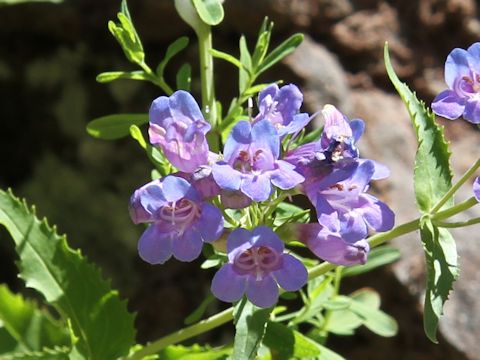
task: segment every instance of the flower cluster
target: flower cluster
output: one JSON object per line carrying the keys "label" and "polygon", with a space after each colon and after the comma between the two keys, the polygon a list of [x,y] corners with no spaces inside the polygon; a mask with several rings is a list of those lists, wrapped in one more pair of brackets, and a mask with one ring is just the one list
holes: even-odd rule
{"label": "flower cluster", "polygon": [[[243,120],[236,123],[224,144],[223,155],[210,152],[206,135],[212,128],[204,118],[196,102],[188,92],[178,91],[169,97],[161,96],[151,105],[149,134],[151,144],[158,147],[178,172],[153,181],[136,190],[130,201],[130,215],[135,223],[151,223],[137,243],[140,257],[151,264],[162,264],[172,256],[181,261],[192,261],[200,255],[204,242],[216,242],[224,231],[224,217],[226,209],[243,209],[255,202],[265,210],[270,206],[268,202],[288,189],[305,194],[316,208],[318,222],[311,224],[290,224],[298,240],[303,241],[318,257],[336,264],[347,265],[365,263],[369,248],[366,239],[372,231],[388,231],[393,225],[394,215],[386,205],[367,192],[371,180],[382,179],[389,175],[388,168],[374,161],[360,158],[356,144],[364,130],[364,122],[359,119],[350,121],[332,105],[326,105],[322,111],[325,122],[323,132],[319,140],[285,151],[284,147],[297,143],[296,138],[313,117],[299,111],[304,97],[295,85],[278,86],[270,85],[260,92],[258,100],[259,113],[248,121]],[[227,261],[213,277],[212,292],[219,299],[230,302],[237,301],[245,294],[253,304],[263,307],[271,306],[278,300],[279,286],[288,291],[299,290],[307,282],[307,270],[300,260],[285,252],[284,244],[271,228],[250,220],[250,230],[239,227],[233,230],[227,238]]]}

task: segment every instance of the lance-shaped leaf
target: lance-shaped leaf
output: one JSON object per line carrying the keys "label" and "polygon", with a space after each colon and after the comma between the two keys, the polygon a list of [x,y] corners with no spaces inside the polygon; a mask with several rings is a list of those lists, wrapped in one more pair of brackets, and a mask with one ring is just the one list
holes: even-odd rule
{"label": "lance-shaped leaf", "polygon": [[[405,104],[409,113],[416,132],[418,145],[415,162],[414,180],[417,205],[422,213],[428,213],[442,197],[452,187],[452,174],[449,163],[450,153],[444,134],[443,127],[438,126],[435,122],[435,116],[430,110],[426,108],[424,103],[418,100],[415,94],[409,89],[407,85],[401,82],[395,73],[391,63],[388,51],[388,45],[385,43],[384,54],[385,64],[389,78]],[[449,206],[453,205],[453,199],[451,199],[445,204]]]}
{"label": "lance-shaped leaf", "polygon": [[133,125],[139,126],[148,122],[149,118],[148,114],[114,114],[112,115],[103,116],[90,121],[87,125],[87,132],[93,137],[106,140],[116,140],[130,135],[130,127]]}
{"label": "lance-shaped leaf", "polygon": [[19,257],[18,265],[21,277],[25,282],[27,287],[33,288],[43,295],[47,302],[53,305],[65,321],[69,321],[73,334],[77,340],[73,351],[83,357],[90,359],[114,359],[127,354],[134,341],[133,315],[127,311],[126,304],[102,277],[98,269],[87,261],[79,251],[72,250],[67,244],[66,237],[57,235],[55,227],[50,227],[47,222],[36,218],[34,209],[29,209],[25,203],[14,197],[11,192],[0,191],[0,222],[10,233],[16,245],[16,250]]}
{"label": "lance-shaped leaf", "polygon": [[261,309],[252,304],[244,298],[235,306],[236,332],[232,358],[238,360],[249,360],[256,359],[258,349],[265,333],[267,321],[273,308]]}
{"label": "lance-shaped leaf", "polygon": [[454,281],[457,279],[459,272],[456,245],[454,239],[448,230],[444,228],[438,228],[429,220],[424,220],[421,225],[420,232],[423,245],[425,250],[427,269],[427,287],[425,296],[424,315],[424,326],[425,332],[431,341],[437,342],[436,334],[440,317],[443,313],[443,307],[448,298],[449,293],[452,289]]}

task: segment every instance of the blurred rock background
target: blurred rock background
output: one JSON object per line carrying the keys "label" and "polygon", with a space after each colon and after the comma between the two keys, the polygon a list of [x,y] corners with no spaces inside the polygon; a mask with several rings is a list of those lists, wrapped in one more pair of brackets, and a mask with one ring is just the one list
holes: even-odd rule
{"label": "blurred rock background", "polygon": [[[0,147],[1,161],[0,187],[13,187],[16,194],[37,205],[38,212],[68,234],[69,242],[102,267],[105,274],[129,301],[131,310],[138,312],[139,341],[151,340],[181,327],[183,320],[207,294],[212,273],[198,270],[199,262],[188,264],[171,261],[163,266],[151,267],[136,256],[136,243],[142,229],[130,222],[127,211],[128,198],[134,189],[149,180],[149,165],[140,149],[129,139],[113,142],[95,140],[86,134],[85,125],[89,120],[103,115],[126,112],[147,112],[152,99],[163,94],[149,83],[120,80],[106,85],[95,83],[95,76],[102,71],[134,69],[107,30],[107,21],[115,19],[120,0],[65,0],[60,3],[29,3],[0,7]],[[364,156],[383,161],[392,169],[392,177],[374,185],[374,189],[397,213],[399,223],[415,217],[411,179],[415,140],[408,116],[388,81],[383,64],[383,44],[388,40],[396,72],[428,103],[444,88],[443,63],[453,47],[465,48],[480,38],[479,5],[473,0],[225,0],[226,19],[222,25],[214,29],[214,47],[237,55],[239,35],[244,34],[252,47],[262,19],[268,15],[275,23],[273,44],[296,32],[308,34],[300,48],[280,65],[264,74],[259,81],[267,82],[280,79],[298,84],[305,93],[304,109],[312,113],[327,103],[332,103],[350,116],[366,119],[367,132],[360,146]],[[394,241],[403,252],[402,260],[389,269],[344,282],[345,292],[366,286],[375,287],[382,295],[384,309],[395,316],[401,327],[400,334],[393,339],[383,339],[361,329],[355,337],[332,337],[331,347],[349,359],[480,359],[480,274],[477,268],[480,261],[480,237],[477,226],[455,232],[460,255],[461,276],[441,324],[442,336],[440,346],[429,343],[423,333],[421,316],[424,276],[423,256],[417,233]],[[183,35],[189,35],[190,47],[168,67],[176,71],[186,60],[195,66],[197,49],[194,34],[177,16],[171,0],[130,0],[130,11],[145,48],[149,65],[156,66],[169,43]],[[464,121],[449,122],[446,131],[454,152],[455,174],[462,174],[479,155],[480,132]],[[15,291],[24,289],[16,276],[14,251],[5,231],[0,229],[0,282],[7,282]],[[216,92],[225,104],[235,94],[237,74],[229,64],[216,61]],[[215,331],[200,340],[220,344],[230,331]],[[198,70],[194,68],[193,88],[198,96]],[[218,303],[207,310],[212,314],[224,306]],[[464,199],[471,195],[468,188],[458,196]]]}

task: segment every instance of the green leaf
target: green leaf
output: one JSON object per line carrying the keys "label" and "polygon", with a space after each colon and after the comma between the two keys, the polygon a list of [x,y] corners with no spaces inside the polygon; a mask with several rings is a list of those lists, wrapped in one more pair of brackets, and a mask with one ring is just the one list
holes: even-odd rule
{"label": "green leaf", "polygon": [[421,222],[420,233],[425,252],[427,269],[427,279],[424,310],[424,325],[425,333],[431,341],[437,343],[436,332],[437,332],[439,319],[443,312],[443,307],[453,286],[453,282],[457,279],[459,271],[456,246],[453,238],[447,229],[437,227],[429,220],[425,220]]}
{"label": "green leaf", "polygon": [[[127,59],[132,62],[138,64],[143,64],[145,57],[141,41],[133,25],[127,8],[126,3],[122,3],[122,11],[116,15],[120,23],[116,24],[113,20],[108,22],[108,27],[110,31],[122,48]],[[122,12],[126,9],[126,12]]]}
{"label": "green leaf", "polygon": [[191,85],[191,65],[187,63],[186,63],[182,65],[177,73],[176,77],[176,81],[177,89],[179,90],[183,90],[190,91]]}
{"label": "green leaf", "polygon": [[350,306],[350,310],[356,314],[362,321],[363,325],[364,325],[370,330],[378,335],[386,337],[390,337],[396,335],[398,331],[398,327],[397,323],[394,318],[388,315],[382,311],[374,307],[370,306],[370,304],[352,298]]}
{"label": "green leaf", "polygon": [[313,142],[317,141],[320,137],[323,131],[323,127],[318,127],[320,128],[317,128],[300,138],[300,136],[298,141],[295,139],[294,143],[298,145],[302,145],[306,143]]}
{"label": "green leaf", "polygon": [[265,309],[256,307],[244,298],[235,306],[236,331],[232,358],[236,360],[246,360],[255,359],[266,329],[266,325],[270,315],[272,308]]}
{"label": "green leaf", "polygon": [[268,50],[270,42],[271,34],[273,27],[273,22],[269,21],[268,17],[265,17],[258,34],[257,41],[252,57],[252,62],[253,68],[256,68],[263,60]]}
{"label": "green leaf", "polygon": [[[430,110],[425,107],[425,104],[417,99],[415,94],[409,89],[407,85],[401,82],[395,73],[390,60],[388,49],[388,44],[386,43],[384,49],[384,59],[387,72],[390,79],[406,106],[409,113],[416,132],[418,145],[415,162],[414,179],[417,206],[423,213],[428,213],[443,196],[452,186],[452,173],[449,162],[450,154],[449,148],[444,136],[444,132],[443,127],[438,126],[435,122],[435,116]],[[449,207],[454,204],[452,198],[444,205]]]}
{"label": "green leaf", "polygon": [[250,76],[252,68],[252,61],[250,53],[248,49],[245,36],[242,35],[239,42],[240,54],[240,63],[242,64],[242,68],[239,71],[239,94],[243,94],[247,88],[250,80]]}
{"label": "green leaf", "polygon": [[101,277],[99,270],[88,262],[79,251],[71,250],[66,241],[66,237],[57,235],[55,227],[51,228],[45,220],[41,221],[36,218],[33,210],[29,209],[25,203],[14,197],[11,192],[0,191],[0,222],[10,233],[15,243],[19,261],[20,276],[25,282],[27,287],[33,288],[43,295],[47,301],[55,307],[65,320],[69,319],[74,336],[78,339],[74,350],[84,357],[91,359],[113,359],[127,354],[134,341],[133,317],[127,310],[125,302],[120,300],[118,293],[110,288],[110,284]]}
{"label": "green leaf", "polygon": [[70,341],[68,334],[60,323],[53,320],[46,312],[39,309],[34,302],[25,300],[21,295],[14,294],[4,285],[0,285],[0,320],[7,331],[16,341],[24,351],[40,351],[45,347],[52,348],[58,345],[69,345]]}
{"label": "green leaf", "polygon": [[201,320],[208,306],[212,303],[215,298],[212,294],[208,294],[207,296],[202,302],[191,314],[186,317],[184,321],[185,325],[189,325],[199,321]]}
{"label": "green leaf", "polygon": [[224,12],[222,4],[222,1],[218,0],[193,0],[193,3],[197,11],[199,16],[202,20],[205,23],[212,26],[218,25],[224,18]]}
{"label": "green leaf", "polygon": [[66,349],[62,348],[58,348],[52,349],[45,348],[40,351],[27,352],[21,353],[16,353],[6,354],[2,356],[1,360],[70,360],[75,358],[69,356]]}
{"label": "green leaf", "polygon": [[256,73],[260,74],[265,71],[291,53],[300,45],[304,38],[303,34],[298,33],[291,36],[284,41],[265,57],[264,61],[256,68]]}
{"label": "green leaf", "polygon": [[149,118],[148,114],[115,114],[113,115],[109,115],[97,118],[87,124],[87,132],[93,137],[106,140],[113,140],[122,138],[128,136],[130,133],[130,126],[135,125],[139,126],[148,122]]}
{"label": "green leaf", "polygon": [[365,273],[377,268],[394,262],[398,260],[401,256],[400,251],[392,246],[385,245],[385,246],[378,247],[371,250],[369,254],[367,263],[363,265],[357,265],[344,268],[342,272],[342,277],[354,276]]}
{"label": "green leaf", "polygon": [[212,49],[211,48],[210,52],[213,57],[224,60],[234,65],[235,66],[240,69],[243,69],[243,66],[241,62],[237,59],[231,55],[227,53],[218,50]]}
{"label": "green leaf", "polygon": [[188,46],[189,40],[189,38],[185,36],[182,36],[169,45],[166,52],[164,57],[157,67],[156,72],[159,77],[163,77],[164,73],[164,70],[169,61],[176,55]]}
{"label": "green leaf", "polygon": [[114,71],[110,72],[105,72],[101,73],[96,77],[96,81],[100,83],[107,83],[116,80],[120,79],[143,80],[150,80],[146,75],[144,71],[134,71],[130,72],[118,71]]}
{"label": "green leaf", "polygon": [[349,309],[345,309],[341,310],[331,311],[327,324],[326,331],[339,335],[353,335],[355,329],[362,325],[362,319],[357,315]]}
{"label": "green leaf", "polygon": [[293,358],[312,357],[320,355],[320,350],[317,343],[312,340],[305,337],[299,333],[292,330],[283,324],[269,321],[267,327],[263,342],[270,350],[273,358],[277,360],[288,360]]}

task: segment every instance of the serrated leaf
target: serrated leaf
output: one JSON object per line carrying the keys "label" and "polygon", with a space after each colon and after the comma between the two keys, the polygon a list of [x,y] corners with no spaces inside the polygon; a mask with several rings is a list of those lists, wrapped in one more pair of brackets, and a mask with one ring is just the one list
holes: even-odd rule
{"label": "serrated leaf", "polygon": [[149,118],[148,114],[115,114],[113,115],[109,115],[97,118],[87,124],[87,132],[93,137],[106,140],[116,140],[130,135],[130,127],[133,125],[139,126],[148,122]]}
{"label": "serrated leaf", "polygon": [[182,65],[177,73],[176,78],[176,82],[177,90],[183,90],[190,91],[191,85],[191,65],[187,63],[186,63]]}
{"label": "serrated leaf", "polygon": [[394,262],[398,260],[401,256],[400,251],[394,247],[386,245],[372,249],[369,254],[367,263],[363,265],[357,265],[344,268],[342,272],[342,277],[354,276],[365,273],[377,268]]}
{"label": "serrated leaf", "polygon": [[235,308],[236,330],[232,358],[236,360],[251,360],[256,358],[258,350],[264,336],[268,319],[273,308],[258,308],[244,298],[238,304]]}
{"label": "serrated leaf", "polygon": [[436,227],[429,219],[421,222],[420,234],[425,252],[427,269],[427,279],[424,310],[424,330],[429,339],[433,342],[437,342],[436,334],[438,327],[439,318],[443,313],[443,307],[448,298],[449,292],[452,290],[454,281],[457,279],[459,271],[456,246],[453,237],[447,229]]}
{"label": "serrated leaf", "polygon": [[255,69],[257,74],[260,74],[268,69],[274,65],[288,55],[294,51],[302,42],[304,38],[303,34],[298,33],[291,36],[279,45],[267,55],[262,63]]}
{"label": "serrated leaf", "polygon": [[46,347],[51,348],[58,345],[69,345],[69,339],[68,334],[60,323],[55,321],[44,311],[40,310],[33,301],[28,301],[18,294],[14,294],[4,285],[0,285],[0,320],[3,324],[3,326],[10,334],[24,351],[39,351]]}
{"label": "serrated leaf", "polygon": [[104,72],[97,75],[96,80],[97,82],[102,83],[107,83],[116,80],[120,79],[141,80],[150,80],[146,75],[144,71],[134,71],[130,72],[118,71],[114,71],[110,72]]}
{"label": "serrated leaf", "polygon": [[221,0],[193,0],[193,3],[197,11],[199,16],[203,22],[209,25],[214,26],[218,24],[223,20],[224,16],[224,12]]}
{"label": "serrated leaf", "polygon": [[[423,102],[418,100],[415,94],[410,90],[406,84],[401,82],[395,73],[390,60],[388,49],[388,44],[386,43],[384,49],[384,59],[387,72],[390,79],[406,106],[409,113],[416,132],[418,146],[416,154],[414,176],[414,183],[417,206],[422,212],[427,213],[434,208],[435,205],[452,186],[452,173],[449,162],[450,154],[448,144],[445,139],[443,127],[437,125],[435,121],[435,115],[427,108]],[[453,203],[453,197],[444,205],[450,207]]]}
{"label": "serrated leaf", "polygon": [[163,77],[164,73],[164,69],[170,60],[176,55],[188,46],[189,40],[189,38],[185,36],[182,36],[169,45],[167,49],[164,57],[157,67],[156,72],[159,77]]}
{"label": "serrated leaf", "polygon": [[25,282],[27,287],[33,288],[43,295],[47,302],[53,305],[62,316],[64,320],[68,319],[74,334],[78,339],[74,350],[84,357],[91,359],[113,359],[127,354],[134,341],[133,315],[127,311],[126,304],[102,277],[98,269],[86,261],[79,251],[71,250],[66,241],[66,237],[57,235],[55,228],[51,228],[45,220],[41,221],[36,218],[34,212],[28,208],[25,203],[14,197],[11,192],[0,191],[0,223],[6,227],[15,242],[19,261],[20,276]]}
{"label": "serrated leaf", "polygon": [[250,53],[247,45],[245,36],[242,35],[239,42],[240,56],[240,63],[242,64],[242,68],[239,71],[239,94],[243,94],[247,88],[252,68],[252,61]]}

